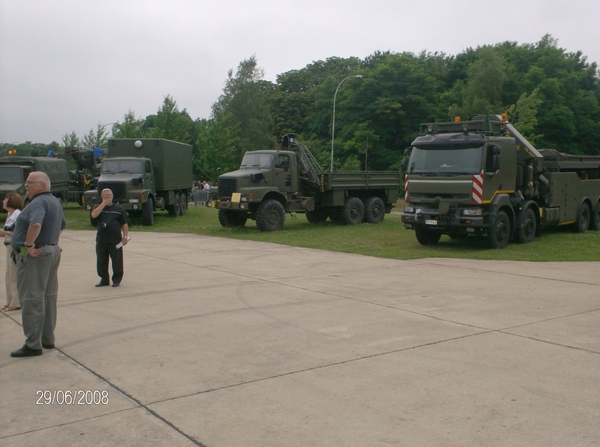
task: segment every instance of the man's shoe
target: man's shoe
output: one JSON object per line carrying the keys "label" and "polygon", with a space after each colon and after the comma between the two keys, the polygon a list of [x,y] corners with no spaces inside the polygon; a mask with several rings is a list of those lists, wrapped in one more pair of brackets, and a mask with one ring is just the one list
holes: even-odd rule
{"label": "man's shoe", "polygon": [[94,286],[96,287],[100,287],[109,286],[109,283],[106,283],[102,281],[100,282],[99,283]]}
{"label": "man's shoe", "polygon": [[55,347],[55,345],[53,344],[48,344],[42,343],[42,347],[45,349],[54,349]]}
{"label": "man's shoe", "polygon": [[114,283],[113,282],[112,287],[119,287],[120,285],[120,283],[118,282]]}
{"label": "man's shoe", "polygon": [[23,347],[19,349],[12,352],[11,353],[11,357],[25,357],[38,356],[43,354],[43,353],[42,349],[32,349],[27,346],[28,345],[23,345]]}

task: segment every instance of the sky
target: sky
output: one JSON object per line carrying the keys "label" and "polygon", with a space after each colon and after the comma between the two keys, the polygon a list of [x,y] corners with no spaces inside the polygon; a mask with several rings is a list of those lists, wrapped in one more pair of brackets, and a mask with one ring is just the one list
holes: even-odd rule
{"label": "sky", "polygon": [[210,117],[211,107],[221,94],[230,69],[235,71],[240,62],[254,55],[267,80],[275,82],[277,75],[332,57],[357,57],[362,59],[378,51],[419,53],[425,51],[456,55],[469,48],[509,41],[521,44],[538,42],[545,34],[551,34],[567,52],[581,51],[588,61],[600,63],[600,1],[596,0],[477,0],[184,0],[0,0],[0,143],[39,143],[62,142],[63,135],[75,132],[81,138],[99,126],[120,121],[130,109],[140,118],[156,113],[168,94],[194,119]]}

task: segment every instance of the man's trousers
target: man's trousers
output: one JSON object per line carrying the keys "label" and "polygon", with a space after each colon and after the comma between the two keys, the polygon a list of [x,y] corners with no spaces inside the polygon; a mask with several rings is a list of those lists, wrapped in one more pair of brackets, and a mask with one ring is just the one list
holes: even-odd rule
{"label": "man's trousers", "polygon": [[98,243],[96,243],[97,265],[97,273],[103,283],[109,284],[109,259],[111,260],[113,273],[112,278],[113,284],[121,282],[124,273],[123,264],[123,252],[122,248],[116,248],[116,244]]}

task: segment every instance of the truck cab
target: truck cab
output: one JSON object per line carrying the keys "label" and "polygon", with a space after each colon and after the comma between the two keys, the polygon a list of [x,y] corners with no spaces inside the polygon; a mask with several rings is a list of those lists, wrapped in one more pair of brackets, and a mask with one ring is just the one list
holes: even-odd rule
{"label": "truck cab", "polygon": [[12,192],[16,193],[24,197],[25,193],[24,183],[28,176],[33,171],[40,171],[47,174],[51,183],[51,193],[56,197],[60,199],[64,204],[67,200],[67,196],[69,185],[69,173],[67,161],[63,159],[44,157],[9,156],[0,159],[0,200],[3,200],[7,193]]}
{"label": "truck cab", "polygon": [[264,150],[264,151],[247,152],[244,156],[239,169],[220,176],[218,190],[221,207],[231,207],[231,209],[245,209],[244,204],[249,207],[255,202],[260,203],[268,194],[287,204],[287,198],[298,191],[298,178],[297,174],[298,166],[296,154],[289,151]]}

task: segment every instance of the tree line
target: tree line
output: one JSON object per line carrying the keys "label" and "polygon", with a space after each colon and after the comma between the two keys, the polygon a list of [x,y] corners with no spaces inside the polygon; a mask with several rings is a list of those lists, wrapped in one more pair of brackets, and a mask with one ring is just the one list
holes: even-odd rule
{"label": "tree line", "polygon": [[[213,105],[210,118],[193,119],[185,109],[180,110],[175,99],[168,95],[156,114],[139,119],[131,109],[112,128],[113,137],[135,138],[144,137],[166,138],[192,144],[195,178],[216,181],[218,166],[225,171],[236,168],[245,151],[278,147],[280,137],[291,132],[310,148],[323,166],[329,167],[332,141],[333,101],[335,96],[335,145],[334,164],[336,169],[399,170],[403,151],[418,134],[421,122],[453,120],[456,115],[466,119],[473,114],[494,114],[507,112],[511,121],[536,147],[556,149],[570,154],[600,154],[600,74],[596,63],[589,63],[581,52],[569,53],[549,34],[533,44],[520,44],[510,41],[468,49],[455,56],[434,52],[410,53],[376,52],[363,59],[333,57],[278,75],[275,82],[264,81],[264,73],[254,56],[240,62],[236,70],[229,70],[222,93]],[[105,147],[110,131],[99,125],[80,140],[74,132],[63,137],[62,144],[52,143],[56,150],[67,147]]]}

